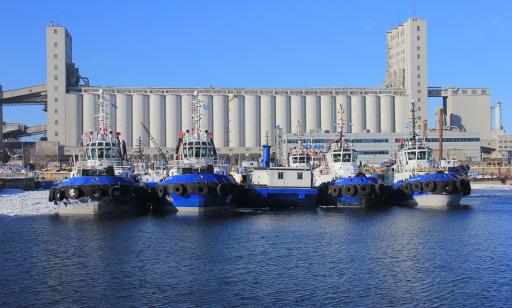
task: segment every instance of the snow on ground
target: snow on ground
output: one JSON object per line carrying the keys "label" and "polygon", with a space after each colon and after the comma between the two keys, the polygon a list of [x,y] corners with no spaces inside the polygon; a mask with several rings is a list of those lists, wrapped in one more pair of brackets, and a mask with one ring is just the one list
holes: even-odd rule
{"label": "snow on ground", "polygon": [[0,189],[0,216],[20,216],[43,215],[47,215],[51,213],[51,203],[48,202],[48,190],[29,191],[25,191],[17,189]]}
{"label": "snow on ground", "polygon": [[475,183],[471,183],[471,187],[472,189],[491,190],[512,190],[512,185],[508,184],[499,184]]}

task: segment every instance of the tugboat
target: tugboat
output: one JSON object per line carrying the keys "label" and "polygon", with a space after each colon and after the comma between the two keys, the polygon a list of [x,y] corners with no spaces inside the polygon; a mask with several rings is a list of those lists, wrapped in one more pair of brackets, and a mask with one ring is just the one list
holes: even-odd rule
{"label": "tugboat", "polygon": [[227,210],[235,206],[235,196],[238,191],[238,185],[232,176],[228,175],[229,168],[219,160],[213,140],[212,133],[201,128],[200,102],[198,92],[195,90],[192,101],[192,129],[180,133],[175,158],[171,163],[168,177],[157,185],[157,193],[162,202],[156,211],[175,211],[185,213],[196,213]]}
{"label": "tugboat", "polygon": [[398,203],[405,205],[434,206],[454,206],[459,205],[462,197],[471,194],[471,186],[467,178],[455,172],[450,172],[446,173],[441,170],[436,170],[432,157],[432,149],[426,144],[425,140],[419,140],[417,136],[416,127],[417,120],[416,115],[416,106],[414,100],[411,103],[411,116],[409,128],[410,133],[410,137],[408,141],[400,145],[394,177],[395,182],[394,188],[401,191]]}
{"label": "tugboat", "polygon": [[312,157],[308,151],[303,147],[301,137],[300,122],[298,122],[297,128],[298,146],[291,151],[285,162],[281,162],[276,159],[272,162],[270,151],[270,145],[267,139],[267,145],[263,145],[262,162],[261,166],[254,168],[248,180],[246,192],[246,197],[245,206],[253,208],[268,208],[272,209],[279,208],[317,207],[318,195],[318,190],[313,184]]}
{"label": "tugboat", "polygon": [[83,144],[83,151],[78,161],[74,163],[73,170],[70,177],[49,192],[49,201],[53,203],[53,210],[56,215],[96,215],[130,213],[143,213],[147,211],[147,207],[143,201],[143,189],[140,184],[133,176],[133,169],[127,159],[125,142],[120,140],[120,133],[112,131],[108,124],[106,109],[110,103],[105,99],[103,90],[99,90],[97,122],[97,131],[86,132]]}
{"label": "tugboat", "polygon": [[[329,150],[326,154],[326,158],[328,170],[327,175],[331,177],[330,182],[326,182],[328,189],[328,195],[334,199],[335,205],[344,206],[376,207],[386,204],[384,198],[388,193],[390,188],[383,183],[378,178],[371,176],[367,177],[364,173],[358,170],[357,161],[357,151],[354,150],[350,142],[344,138],[343,131],[343,120],[344,112],[341,104],[338,110],[337,125],[339,132],[339,138],[329,146]],[[319,188],[323,193],[325,184],[319,184]],[[325,176],[319,176],[319,179],[325,179]],[[324,200],[330,200],[327,196]]]}

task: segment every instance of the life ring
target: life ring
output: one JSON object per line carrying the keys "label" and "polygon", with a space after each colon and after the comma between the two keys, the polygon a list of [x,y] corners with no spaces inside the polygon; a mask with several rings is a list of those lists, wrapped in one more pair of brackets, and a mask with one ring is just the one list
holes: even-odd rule
{"label": "life ring", "polygon": [[220,183],[217,187],[216,189],[217,193],[219,196],[223,197],[227,196],[230,192],[230,188],[229,184],[225,183]]}
{"label": "life ring", "polygon": [[68,198],[69,199],[78,199],[81,195],[81,191],[79,187],[75,186],[70,186],[72,187],[65,187],[66,195]]}
{"label": "life ring", "polygon": [[415,181],[415,182],[411,184],[412,188],[413,191],[416,192],[421,192],[423,187],[421,186],[423,186],[421,182],[419,181]]}
{"label": "life ring", "polygon": [[331,196],[336,197],[334,198],[338,198],[340,195],[342,190],[340,186],[334,185],[332,186],[329,187],[329,188]]}
{"label": "life ring", "polygon": [[162,185],[157,185],[157,189],[156,187],[158,197],[161,198],[165,195],[166,195],[166,187]]}
{"label": "life ring", "polygon": [[121,188],[119,186],[115,186],[110,189],[109,194],[112,198],[120,198],[122,195]]}
{"label": "life ring", "polygon": [[358,195],[361,197],[366,197],[370,196],[371,192],[371,187],[367,184],[358,184],[357,187],[358,191]]}
{"label": "life ring", "polygon": [[342,192],[344,196],[348,196],[352,197],[356,195],[357,191],[357,187],[351,184],[347,184],[349,185],[344,185],[342,189]]}
{"label": "life ring", "polygon": [[197,183],[196,187],[195,185],[194,193],[198,195],[206,195],[208,192],[208,186],[204,183]]}
{"label": "life ring", "polygon": [[434,181],[431,180],[427,180],[423,183],[423,187],[424,191],[428,192],[432,192],[435,191],[436,187],[436,185]]}
{"label": "life ring", "polygon": [[187,190],[185,186],[182,184],[177,184],[172,186],[172,192],[177,195],[180,196],[186,194]]}
{"label": "life ring", "polygon": [[103,195],[103,190],[101,188],[97,187],[91,189],[90,198],[93,200],[97,201],[101,199]]}

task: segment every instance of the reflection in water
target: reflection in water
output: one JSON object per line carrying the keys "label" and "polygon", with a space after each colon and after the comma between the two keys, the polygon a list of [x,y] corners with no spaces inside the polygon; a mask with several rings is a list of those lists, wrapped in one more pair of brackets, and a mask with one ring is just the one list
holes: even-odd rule
{"label": "reflection in water", "polygon": [[129,217],[91,218],[28,217],[3,219],[0,228],[2,260],[0,264],[0,305],[31,305],[102,306],[124,303],[135,305],[213,305],[232,306],[291,305],[295,306],[356,304],[364,306],[398,305],[505,306],[512,300],[512,223],[512,195],[505,193],[492,196],[486,193],[476,194],[467,199],[468,206],[457,209],[435,208],[393,208],[381,211],[366,211],[355,208],[325,208],[291,211],[244,211],[196,216],[171,214]]}

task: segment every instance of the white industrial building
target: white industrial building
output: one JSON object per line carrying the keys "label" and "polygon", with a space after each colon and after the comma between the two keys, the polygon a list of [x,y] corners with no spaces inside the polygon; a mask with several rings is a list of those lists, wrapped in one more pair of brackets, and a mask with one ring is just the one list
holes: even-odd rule
{"label": "white industrial building", "polygon": [[[388,63],[384,87],[371,88],[159,88],[78,86],[79,73],[72,62],[72,39],[65,27],[47,26],[47,68],[48,140],[60,142],[63,154],[76,153],[84,132],[92,129],[94,125],[95,102],[98,90],[102,87],[111,99],[110,119],[112,127],[119,132],[129,147],[134,147],[140,137],[147,153],[156,153],[141,125],[142,121],[162,148],[170,153],[174,152],[179,132],[191,128],[191,109],[192,93],[197,90],[201,95],[200,100],[204,105],[202,116],[204,128],[213,132],[214,140],[221,154],[244,155],[256,155],[267,140],[274,141],[277,127],[283,135],[296,133],[298,122],[305,133],[330,134],[335,133],[337,109],[343,106],[345,118],[344,130],[356,139],[389,139],[387,153],[376,156],[375,160],[385,158],[397,140],[404,137],[407,132],[410,104],[411,100],[418,102],[420,123],[428,118],[428,97],[442,97],[445,122],[450,138],[469,139],[452,145],[463,150],[468,160],[479,160],[475,145],[491,141],[491,101],[489,89],[483,88],[428,87],[427,36],[427,24],[425,20],[412,18],[387,33],[387,51]],[[365,147],[372,147],[371,143],[365,143]]]}

